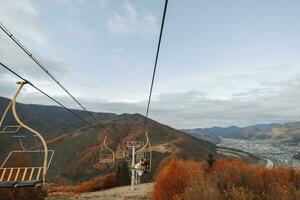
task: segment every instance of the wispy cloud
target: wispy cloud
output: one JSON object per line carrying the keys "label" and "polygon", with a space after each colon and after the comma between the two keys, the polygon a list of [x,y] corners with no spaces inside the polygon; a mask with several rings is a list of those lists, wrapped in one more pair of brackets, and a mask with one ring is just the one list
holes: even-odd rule
{"label": "wispy cloud", "polygon": [[[2,0],[0,8],[0,22],[4,25],[17,37],[20,42],[26,46],[28,50],[32,52],[47,68],[51,72],[61,80],[66,76],[70,69],[69,65],[61,59],[53,58],[47,53],[51,47],[47,33],[44,31],[37,5],[31,0]],[[56,94],[60,92],[54,82],[16,45],[14,43],[4,32],[0,31],[0,52],[1,62],[11,68],[25,78],[43,88],[47,88],[47,91],[55,91]],[[20,80],[1,67],[0,74],[1,96],[11,96],[15,90],[15,82]],[[45,51],[37,51],[42,49]],[[32,92],[32,89],[27,91]]]}
{"label": "wispy cloud", "polygon": [[42,26],[39,22],[39,12],[35,4],[30,0],[22,0],[18,1],[14,0],[2,0],[0,8],[0,22],[7,26],[11,30],[17,35],[22,35],[23,39],[32,42],[38,45],[44,46],[48,45],[49,42],[42,31]]}
{"label": "wispy cloud", "polygon": [[115,34],[126,35],[152,35],[156,33],[157,29],[157,18],[149,11],[145,12],[137,11],[128,1],[124,1],[123,7],[124,13],[122,14],[115,12],[108,18],[107,23],[107,27],[110,32]]}

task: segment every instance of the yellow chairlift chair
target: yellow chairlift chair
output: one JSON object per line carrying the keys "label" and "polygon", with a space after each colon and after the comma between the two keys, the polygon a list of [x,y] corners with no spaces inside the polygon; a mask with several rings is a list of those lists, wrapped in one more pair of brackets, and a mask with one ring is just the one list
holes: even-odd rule
{"label": "yellow chairlift chair", "polygon": [[112,167],[114,165],[115,161],[115,155],[114,151],[107,146],[106,141],[107,137],[105,137],[103,142],[100,148],[100,152],[97,164],[95,166],[96,168],[100,166]]}
{"label": "yellow chairlift chair", "polygon": [[125,151],[124,146],[119,144],[117,148],[117,150],[115,154],[115,158],[121,160],[121,159],[125,159],[126,155],[126,149]]}
{"label": "yellow chairlift chair", "polygon": [[[15,95],[12,99],[5,111],[1,119],[0,124],[0,134],[17,134],[12,137],[18,138],[21,146],[22,150],[12,151],[10,152],[2,164],[0,168],[0,188],[21,187],[30,187],[41,186],[45,184],[46,180],[47,171],[49,167],[53,157],[54,151],[48,149],[47,145],[42,135],[37,131],[31,128],[22,122],[18,116],[16,109],[16,100],[24,85],[28,83],[27,81],[17,83],[20,85]],[[43,153],[43,160],[40,166],[24,166],[20,167],[16,166],[7,166],[7,164],[11,159],[14,154],[22,153],[26,153],[30,154],[38,152]],[[24,129],[40,140],[42,144],[42,150],[26,150],[22,142],[22,138],[25,136],[17,133],[21,128]],[[6,116],[10,108],[11,108],[14,117],[18,125],[8,126],[2,128],[3,123]],[[49,152],[51,152],[50,161],[48,159]]]}

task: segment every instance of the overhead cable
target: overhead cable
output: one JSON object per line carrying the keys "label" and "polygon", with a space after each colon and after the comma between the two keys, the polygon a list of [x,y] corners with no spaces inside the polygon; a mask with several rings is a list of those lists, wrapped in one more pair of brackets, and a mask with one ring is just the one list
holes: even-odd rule
{"label": "overhead cable", "polygon": [[63,105],[63,104],[40,89],[32,83],[26,79],[24,78],[16,72],[14,71],[10,68],[4,64],[0,62],[0,65],[7,70],[19,78],[26,82],[38,91],[56,103],[68,111],[81,120],[89,124],[89,125],[93,125],[91,123],[76,113],[72,110]]}
{"label": "overhead cable", "polygon": [[32,54],[17,38],[1,23],[0,24],[0,28],[10,39],[26,53],[41,69],[53,80],[72,98],[79,106],[93,118],[97,121],[96,117],[89,112],[71,93],[62,85],[48,69]]}

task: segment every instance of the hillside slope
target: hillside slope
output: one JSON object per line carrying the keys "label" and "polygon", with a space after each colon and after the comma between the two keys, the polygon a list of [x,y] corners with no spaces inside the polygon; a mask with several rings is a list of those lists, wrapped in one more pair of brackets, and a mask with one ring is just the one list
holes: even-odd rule
{"label": "hillside slope", "polygon": [[[81,127],[87,124],[81,120],[65,109],[61,107],[55,106],[49,106],[41,105],[27,104],[17,103],[17,112],[20,118],[27,124],[28,124],[33,128],[43,133],[46,138],[55,136],[72,130],[75,128]],[[118,115],[111,113],[90,113],[93,115],[100,121],[110,119]],[[3,97],[0,97],[0,117],[6,108],[10,101],[11,100]],[[71,110],[80,116],[88,121],[93,121],[89,115],[85,112],[80,110]],[[12,116],[12,112],[9,112],[7,117],[5,121],[4,120],[4,125],[11,125],[16,123]]]}
{"label": "hillside slope", "polygon": [[267,130],[259,132],[256,136],[256,138],[263,138],[282,139],[288,139],[292,140],[296,142],[300,142],[300,122],[290,122],[292,123],[287,123],[280,125],[282,126],[277,127]]}
{"label": "hillside slope", "polygon": [[194,129],[184,129],[180,130],[199,139],[210,142],[216,144],[220,143],[221,141],[221,139],[217,136],[201,128],[198,128]]}

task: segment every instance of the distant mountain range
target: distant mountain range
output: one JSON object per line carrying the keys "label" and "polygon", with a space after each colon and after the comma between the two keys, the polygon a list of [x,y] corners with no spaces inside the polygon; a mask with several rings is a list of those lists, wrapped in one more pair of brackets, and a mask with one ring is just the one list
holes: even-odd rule
{"label": "distant mountain range", "polygon": [[278,124],[280,123],[258,124],[245,127],[232,126],[226,127],[218,127],[189,129],[183,129],[182,131],[201,139],[209,141],[214,143],[218,143],[221,137],[225,138],[248,139],[271,139],[271,138],[275,140],[286,139],[297,142],[300,142],[300,122],[289,122],[291,123]]}
{"label": "distant mountain range", "polygon": [[219,127],[205,128],[204,130],[210,133],[215,135],[215,136],[232,138],[249,139],[255,137],[259,132],[268,130],[281,126],[281,124],[275,123],[271,123],[269,124],[258,124],[245,127],[230,126],[225,128]]}

